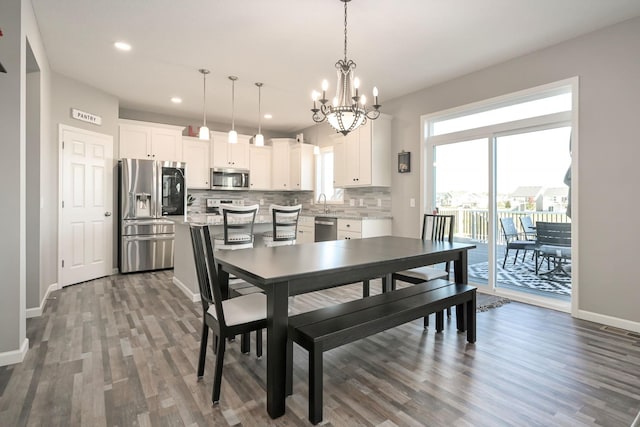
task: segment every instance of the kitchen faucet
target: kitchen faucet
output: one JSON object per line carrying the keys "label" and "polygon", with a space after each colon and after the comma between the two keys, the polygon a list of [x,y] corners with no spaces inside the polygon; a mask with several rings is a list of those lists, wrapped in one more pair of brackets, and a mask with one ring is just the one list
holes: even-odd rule
{"label": "kitchen faucet", "polygon": [[324,199],[324,213],[328,213],[330,211],[328,211],[326,203],[327,203],[326,199],[326,195],[323,193],[321,193],[318,198],[318,203],[320,203],[320,201],[323,197]]}

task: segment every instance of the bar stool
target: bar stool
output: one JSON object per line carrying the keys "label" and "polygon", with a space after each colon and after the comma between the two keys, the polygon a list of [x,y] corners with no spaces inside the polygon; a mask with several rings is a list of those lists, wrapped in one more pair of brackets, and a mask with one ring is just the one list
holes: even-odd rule
{"label": "bar stool", "polygon": [[297,228],[298,220],[302,205],[300,204],[293,206],[286,206],[273,204],[269,207],[272,218],[272,230],[267,232],[262,235],[265,245],[269,247],[291,245],[296,244]]}
{"label": "bar stool", "polygon": [[256,214],[259,208],[259,204],[247,206],[237,206],[233,205],[229,206],[223,205],[220,207],[223,218],[223,233],[214,236],[214,250],[233,250],[249,248],[253,248],[254,238],[253,230]]}

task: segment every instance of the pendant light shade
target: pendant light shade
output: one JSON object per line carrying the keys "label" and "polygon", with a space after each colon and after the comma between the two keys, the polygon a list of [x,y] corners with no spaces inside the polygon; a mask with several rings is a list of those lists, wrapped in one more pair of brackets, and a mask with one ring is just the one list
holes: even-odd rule
{"label": "pendant light shade", "polygon": [[200,127],[199,132],[199,139],[204,140],[210,140],[210,131],[206,124],[206,75],[210,73],[210,71],[206,69],[199,69],[199,71],[203,76],[203,126]]}
{"label": "pendant light shade", "polygon": [[238,136],[236,130],[235,132],[234,124],[234,120],[235,98],[235,82],[239,78],[235,76],[230,76],[228,77],[232,82],[232,128],[229,132],[228,137],[228,141],[230,144],[234,144],[238,142]]}
{"label": "pendant light shade", "polygon": [[255,84],[258,88],[259,92],[258,101],[258,132],[255,137],[254,141],[254,145],[257,146],[264,146],[264,137],[261,133],[261,88],[263,85],[263,83],[257,82]]}

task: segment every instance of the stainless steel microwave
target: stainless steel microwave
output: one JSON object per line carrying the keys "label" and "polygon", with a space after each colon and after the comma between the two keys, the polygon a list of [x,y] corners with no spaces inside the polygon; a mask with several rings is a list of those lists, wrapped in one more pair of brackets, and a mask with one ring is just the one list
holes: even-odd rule
{"label": "stainless steel microwave", "polygon": [[217,168],[212,168],[211,173],[210,188],[217,190],[249,190],[249,170],[245,169]]}

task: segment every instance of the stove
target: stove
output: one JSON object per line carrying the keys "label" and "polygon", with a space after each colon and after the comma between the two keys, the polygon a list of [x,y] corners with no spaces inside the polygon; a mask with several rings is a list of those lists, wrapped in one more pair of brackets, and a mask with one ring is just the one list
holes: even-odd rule
{"label": "stove", "polygon": [[206,213],[209,214],[221,215],[220,206],[224,204],[228,205],[244,206],[244,200],[240,199],[228,199],[206,198]]}

